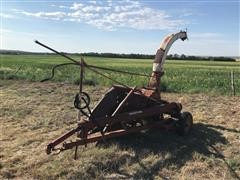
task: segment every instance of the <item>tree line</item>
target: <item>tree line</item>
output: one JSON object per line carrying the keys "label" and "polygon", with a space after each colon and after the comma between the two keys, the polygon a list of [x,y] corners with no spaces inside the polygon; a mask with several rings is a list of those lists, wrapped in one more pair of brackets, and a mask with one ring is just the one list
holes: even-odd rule
{"label": "tree line", "polygon": [[[138,59],[154,59],[155,55],[143,54],[128,54],[108,53],[99,53],[95,52],[83,53],[69,53],[61,52],[68,55],[88,56],[89,57],[100,57],[115,58],[119,58]],[[198,61],[202,60],[207,61],[236,61],[235,59],[231,57],[217,56],[196,56],[188,55],[180,54],[182,55],[176,54],[170,54],[166,56],[168,60],[194,60]],[[52,55],[53,53],[34,52],[30,52],[13,50],[0,50],[0,54],[19,55]]]}

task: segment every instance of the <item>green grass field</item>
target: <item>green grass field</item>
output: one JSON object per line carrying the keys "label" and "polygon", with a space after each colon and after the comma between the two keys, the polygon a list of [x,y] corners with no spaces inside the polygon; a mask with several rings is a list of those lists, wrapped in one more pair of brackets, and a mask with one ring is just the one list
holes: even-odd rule
{"label": "green grass field", "polygon": [[[196,61],[181,61],[167,60],[165,66],[165,74],[162,79],[162,89],[169,92],[200,93],[215,93],[221,95],[232,95],[231,88],[230,72],[234,70],[235,78],[236,95],[240,95],[240,62],[218,62]],[[56,64],[67,62],[69,61],[56,55],[1,55],[0,79],[18,79],[32,81],[39,81],[50,76],[51,74],[51,68]],[[132,59],[104,58],[92,57],[84,57],[85,61],[90,64],[122,70],[141,73],[150,74],[152,69],[152,60]],[[63,67],[56,71],[56,75],[53,81],[59,81],[77,84],[79,81],[79,70],[77,66],[66,66],[68,67]],[[121,82],[130,86],[146,86],[148,82],[148,77],[131,76],[115,73],[110,73],[105,71],[104,74],[108,75]],[[109,80],[86,70],[84,83],[90,85],[109,85],[113,83]],[[81,58],[77,56],[73,56],[77,60]]]}

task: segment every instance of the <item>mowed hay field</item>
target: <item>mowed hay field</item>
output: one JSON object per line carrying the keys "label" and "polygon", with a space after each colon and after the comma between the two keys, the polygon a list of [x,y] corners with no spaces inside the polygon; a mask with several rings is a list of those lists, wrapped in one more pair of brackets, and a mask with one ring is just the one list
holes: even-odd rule
{"label": "mowed hay field", "polygon": [[[49,142],[68,130],[76,126],[76,111],[73,106],[74,93],[78,90],[78,86],[49,82],[43,83],[6,80],[8,81],[1,81],[1,96],[0,100],[1,106],[1,144],[0,155],[1,159],[0,170],[1,179],[9,178],[30,179],[28,178],[41,179],[117,179],[218,179],[237,179],[240,175],[240,110],[239,97],[219,96],[212,96],[201,94],[185,94],[163,93],[162,97],[170,101],[177,101],[183,104],[183,110],[192,112],[194,119],[194,125],[192,130],[189,135],[181,137],[171,132],[161,132],[157,130],[146,133],[138,133],[112,140],[98,146],[94,143],[86,147],[79,148],[78,159],[73,160],[74,150],[65,151],[57,155],[46,155],[45,150],[46,146]],[[86,86],[85,91],[92,95],[93,105],[99,100],[108,88],[99,86],[95,87],[91,86]]]}
{"label": "mowed hay field", "polygon": [[[50,141],[72,128],[76,126],[76,117],[77,113],[73,105],[74,96],[78,91],[78,69],[67,67],[56,73],[55,82],[35,83],[50,74],[50,66],[67,61],[55,56],[2,56],[1,65],[0,124],[1,128],[0,165],[0,179],[10,178],[27,179],[150,179],[239,179],[240,173],[240,110],[239,83],[239,64],[235,63],[214,62],[170,61],[166,64],[166,73],[163,78],[166,92],[162,92],[162,98],[171,101],[182,102],[183,110],[192,112],[194,119],[194,126],[189,135],[181,137],[171,132],[161,132],[156,130],[145,133],[138,133],[111,140],[97,145],[93,143],[86,147],[79,148],[78,159],[73,160],[74,150],[65,151],[57,155],[46,155],[45,150],[46,146]],[[90,58],[85,58],[89,64],[93,64],[144,73],[151,72],[152,61],[146,60],[134,60]],[[92,108],[108,89],[111,83],[93,74],[89,73],[85,78],[84,90],[91,95],[92,103]],[[110,74],[114,77],[133,85],[146,85],[147,79],[139,79],[135,77],[128,78],[124,76]],[[229,73],[232,69],[236,73],[235,81],[237,96],[231,96]]]}

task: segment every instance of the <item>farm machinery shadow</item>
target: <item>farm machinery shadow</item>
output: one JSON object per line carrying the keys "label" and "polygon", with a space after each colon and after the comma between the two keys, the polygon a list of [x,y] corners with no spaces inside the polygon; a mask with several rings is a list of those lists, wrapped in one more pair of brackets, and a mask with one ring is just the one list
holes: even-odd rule
{"label": "farm machinery shadow", "polygon": [[[234,171],[229,167],[223,156],[214,146],[219,143],[225,145],[228,143],[227,139],[216,129],[231,131],[236,132],[232,129],[226,129],[221,126],[217,126],[200,123],[195,123],[191,132],[190,132],[188,136],[179,136],[175,134],[168,132],[160,131],[156,129],[146,133],[142,132],[133,134],[128,136],[115,138],[104,142],[99,142],[98,145],[100,147],[107,148],[112,145],[116,144],[122,150],[130,150],[134,152],[134,156],[124,154],[118,159],[123,163],[130,162],[130,164],[137,163],[141,168],[133,174],[126,174],[125,172],[121,172],[117,166],[113,169],[117,171],[111,172],[120,174],[128,178],[142,178],[153,179],[155,175],[159,175],[158,173],[160,169],[172,166],[173,164],[178,170],[183,166],[189,161],[193,159],[194,154],[198,153],[203,156],[208,157],[213,156],[213,157],[222,159],[228,167],[231,173],[236,175]],[[147,166],[143,164],[141,160],[148,154],[165,156],[168,158],[161,159],[156,162],[151,166]],[[103,167],[109,164],[98,163],[97,166]]]}

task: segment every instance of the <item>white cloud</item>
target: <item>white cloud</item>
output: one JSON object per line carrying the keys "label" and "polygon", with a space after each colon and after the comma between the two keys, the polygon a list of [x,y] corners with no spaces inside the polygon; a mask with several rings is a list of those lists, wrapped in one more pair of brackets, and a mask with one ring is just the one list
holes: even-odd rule
{"label": "white cloud", "polygon": [[61,18],[65,17],[66,13],[64,12],[42,12],[32,13],[24,11],[20,11],[18,12],[27,16],[32,16],[34,17],[47,19],[58,20],[63,19]]}
{"label": "white cloud", "polygon": [[96,12],[107,11],[111,9],[112,8],[108,7],[95,6],[89,5],[91,6],[86,6],[81,9],[83,12]]}
{"label": "white cloud", "polygon": [[194,14],[191,12],[184,12],[181,16],[183,17],[192,16]]}
{"label": "white cloud", "polygon": [[68,6],[60,5],[59,8],[66,9],[70,8]]}
{"label": "white cloud", "polygon": [[14,19],[18,17],[15,16],[10,14],[0,13],[0,17],[3,18],[10,19]]}
{"label": "white cloud", "polygon": [[39,18],[68,21],[76,22],[80,22],[88,24],[104,30],[111,31],[116,30],[120,28],[128,28],[146,30],[168,30],[179,29],[189,23],[187,21],[179,18],[172,18],[166,11],[162,10],[154,9],[146,6],[137,1],[131,0],[115,1],[108,0],[100,3],[96,1],[90,1],[79,3],[73,3],[70,7],[64,6],[58,6],[63,10],[64,8],[68,11],[64,12],[60,11],[54,12],[34,12],[21,11],[22,14]]}
{"label": "white cloud", "polygon": [[97,1],[89,1],[89,3],[93,4],[97,4]]}
{"label": "white cloud", "polygon": [[100,15],[98,13],[94,13],[90,11],[88,13],[87,11],[85,12],[79,10],[77,11],[73,12],[75,13],[68,13],[68,15],[66,15],[70,18],[66,18],[65,21],[67,21],[67,19],[71,19],[71,21],[76,21],[80,22],[82,21],[93,20],[91,19],[96,18]]}
{"label": "white cloud", "polygon": [[73,10],[78,10],[82,8],[84,5],[80,3],[73,3],[73,5],[69,8]]}
{"label": "white cloud", "polygon": [[170,12],[174,13],[174,15],[179,16],[177,17],[184,18],[189,17],[194,15],[197,16],[195,15],[199,16],[197,12],[195,11],[193,12],[192,10],[188,9],[177,9],[176,11],[176,9]]}

